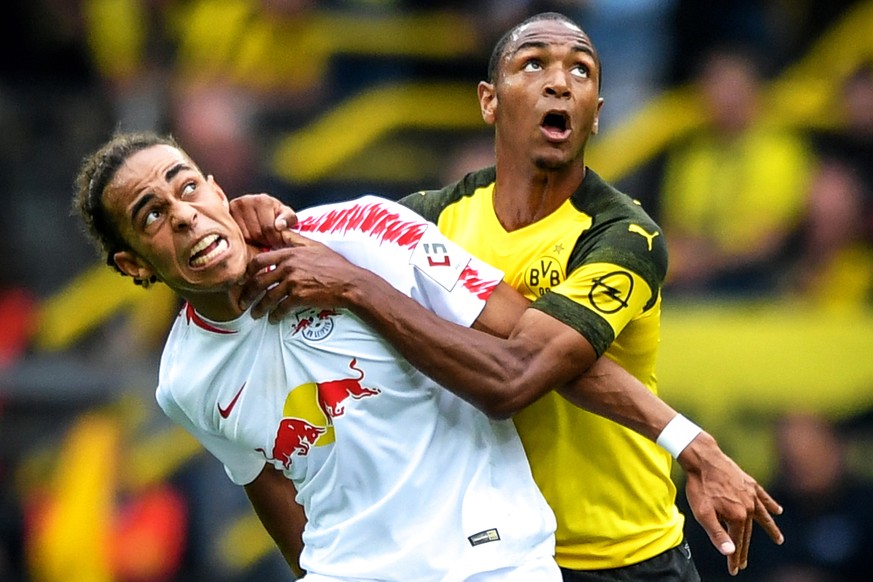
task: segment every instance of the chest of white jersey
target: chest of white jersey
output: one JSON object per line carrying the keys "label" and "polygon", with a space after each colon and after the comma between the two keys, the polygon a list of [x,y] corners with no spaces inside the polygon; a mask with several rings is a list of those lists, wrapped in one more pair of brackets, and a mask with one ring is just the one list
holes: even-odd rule
{"label": "chest of white jersey", "polygon": [[[471,573],[517,564],[533,555],[549,555],[553,550],[554,518],[535,486],[512,422],[496,422],[422,375],[358,318],[346,310],[299,308],[275,326],[245,314],[232,322],[210,323],[186,306],[173,326],[162,358],[157,400],[168,415],[191,432],[223,463],[230,478],[239,485],[253,481],[267,463],[293,481],[308,518],[301,564],[306,570],[329,576],[391,580],[462,580]],[[406,209],[369,196],[354,202],[324,207],[300,215],[302,233],[322,241],[356,263],[376,271],[403,292],[444,317],[467,326],[474,320],[501,274],[441,240],[437,232]]]}

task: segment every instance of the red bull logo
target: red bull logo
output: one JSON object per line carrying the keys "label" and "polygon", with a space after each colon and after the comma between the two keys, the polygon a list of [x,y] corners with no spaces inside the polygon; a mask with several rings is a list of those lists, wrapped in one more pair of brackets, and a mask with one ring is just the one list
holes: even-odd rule
{"label": "red bull logo", "polygon": [[307,309],[295,314],[296,322],[292,330],[292,335],[300,334],[306,339],[312,341],[317,341],[322,340],[330,334],[334,327],[334,323],[333,318],[339,314],[335,309]]}
{"label": "red bull logo", "polygon": [[356,359],[352,359],[349,365],[350,369],[359,373],[356,377],[317,383],[318,389],[318,401],[321,408],[328,417],[333,418],[343,415],[345,410],[344,401],[350,398],[357,400],[367,397],[376,395],[380,393],[379,389],[364,387],[361,383],[364,377],[364,372],[356,366]]}
{"label": "red bull logo", "polygon": [[306,319],[302,319],[297,322],[292,331],[292,335],[296,335],[306,329],[312,324],[312,320],[307,318]]}
{"label": "red bull logo", "polygon": [[353,357],[348,367],[356,373],[355,377],[320,382],[300,384],[288,393],[283,408],[283,416],[277,428],[273,446],[269,454],[262,448],[255,449],[269,461],[278,461],[286,469],[290,467],[294,456],[307,456],[312,447],[326,446],[335,442],[335,432],[332,419],[341,416],[345,413],[345,402],[350,398],[356,400],[380,394],[379,389],[365,387],[361,383],[365,376],[364,371],[357,366],[357,360]]}
{"label": "red bull logo", "polygon": [[317,426],[305,420],[298,418],[283,418],[280,422],[271,454],[268,458],[264,449],[256,449],[270,460],[277,460],[287,469],[292,463],[292,456],[296,453],[300,455],[307,455],[310,449],[316,442],[320,436],[326,432],[326,428]]}

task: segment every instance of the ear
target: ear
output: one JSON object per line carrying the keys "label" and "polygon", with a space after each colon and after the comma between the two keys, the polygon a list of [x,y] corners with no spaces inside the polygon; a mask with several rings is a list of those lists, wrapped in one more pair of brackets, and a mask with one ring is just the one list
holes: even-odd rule
{"label": "ear", "polygon": [[134,278],[142,280],[148,280],[154,273],[150,266],[131,251],[118,251],[113,256],[113,260],[117,267],[124,273]]}
{"label": "ear", "polygon": [[494,85],[485,81],[481,81],[478,86],[477,90],[481,113],[484,120],[487,124],[494,125],[496,117],[497,97]]}
{"label": "ear", "polygon": [[600,112],[604,103],[604,99],[602,97],[598,99],[598,103],[595,115],[594,121],[593,121],[591,133],[595,135],[599,132],[599,120]]}

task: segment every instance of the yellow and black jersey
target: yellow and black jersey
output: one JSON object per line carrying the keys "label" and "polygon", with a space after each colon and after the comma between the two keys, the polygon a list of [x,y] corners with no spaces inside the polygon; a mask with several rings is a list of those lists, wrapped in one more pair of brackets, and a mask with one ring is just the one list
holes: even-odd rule
{"label": "yellow and black jersey", "polygon": [[[656,393],[655,365],[660,331],[660,292],[667,268],[667,249],[661,229],[636,202],[601,179],[589,168],[579,189],[554,213],[532,224],[508,233],[497,220],[493,202],[495,171],[493,167],[469,174],[457,183],[444,189],[414,193],[400,201],[437,224],[443,233],[480,258],[505,271],[506,282],[533,301],[532,306],[573,327],[589,341],[598,353],[618,362]],[[539,486],[558,516],[557,557],[562,567],[584,570],[613,568],[638,563],[679,544],[684,520],[675,505],[675,488],[670,478],[671,456],[649,440],[610,421],[575,407],[555,393],[549,393],[514,418]]]}

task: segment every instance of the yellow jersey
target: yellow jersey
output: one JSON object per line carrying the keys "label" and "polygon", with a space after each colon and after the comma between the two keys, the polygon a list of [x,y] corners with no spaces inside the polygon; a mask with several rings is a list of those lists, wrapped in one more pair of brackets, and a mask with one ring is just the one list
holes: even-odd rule
{"label": "yellow jersey", "polygon": [[[471,173],[457,183],[440,190],[417,192],[400,201],[437,225],[444,234],[476,256],[503,270],[507,282],[534,302],[530,305],[573,327],[591,343],[598,354],[612,358],[657,394],[655,366],[660,330],[660,292],[667,268],[667,249],[661,229],[634,200],[607,183],[589,169],[579,189],[550,216],[508,233],[496,218],[493,201],[495,173],[494,167]],[[684,518],[675,505],[676,488],[671,478],[671,456],[655,443],[609,420],[576,407],[552,391],[514,417],[535,479],[558,518],[556,559],[562,567],[578,570],[610,569],[638,563],[677,546],[683,538]]]}

